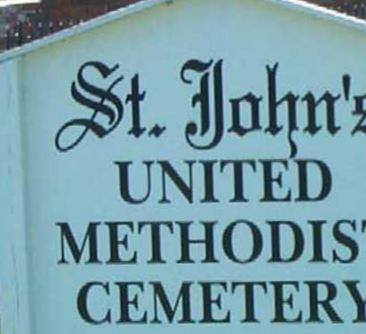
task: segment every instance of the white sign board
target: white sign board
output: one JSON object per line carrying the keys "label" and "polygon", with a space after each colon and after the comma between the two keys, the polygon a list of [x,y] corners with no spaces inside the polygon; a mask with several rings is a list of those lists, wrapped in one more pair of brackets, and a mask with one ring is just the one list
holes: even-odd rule
{"label": "white sign board", "polygon": [[38,3],[41,1],[39,0],[0,0],[0,7],[10,6],[11,5],[18,5],[34,3]]}
{"label": "white sign board", "polygon": [[300,4],[292,4],[293,9],[272,2],[253,0],[186,0],[169,3],[149,2],[100,20],[98,25],[3,61],[0,66],[1,120],[1,247],[2,260],[0,300],[3,334],[127,333],[132,334],[159,333],[253,333],[364,333],[366,320],[366,283],[365,279],[366,229],[365,195],[366,191],[366,30],[351,27],[313,9],[304,14]]}

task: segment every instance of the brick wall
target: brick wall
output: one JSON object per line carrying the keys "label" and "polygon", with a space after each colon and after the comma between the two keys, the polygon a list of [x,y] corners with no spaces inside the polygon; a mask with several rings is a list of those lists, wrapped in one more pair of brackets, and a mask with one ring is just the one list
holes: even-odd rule
{"label": "brick wall", "polygon": [[[26,5],[9,7],[4,9],[0,9],[0,51],[4,49],[8,49],[28,42],[74,25],[110,11],[142,0],[43,0],[41,4],[30,4]],[[366,19],[366,0],[304,0],[306,1],[329,7],[338,11],[364,19]]]}
{"label": "brick wall", "polygon": [[43,0],[41,4],[32,4],[9,7],[2,10],[0,13],[2,20],[0,20],[0,51],[6,49],[12,48],[53,33],[119,8],[139,1],[141,0]]}
{"label": "brick wall", "polygon": [[109,11],[128,5],[132,3],[137,2],[137,0],[69,0],[52,0],[50,1],[43,1],[41,7],[44,13],[47,18],[52,20],[79,19],[87,20],[88,19]]}
{"label": "brick wall", "polygon": [[366,19],[366,0],[306,0],[306,1],[330,8],[340,12],[343,13],[363,19]]}

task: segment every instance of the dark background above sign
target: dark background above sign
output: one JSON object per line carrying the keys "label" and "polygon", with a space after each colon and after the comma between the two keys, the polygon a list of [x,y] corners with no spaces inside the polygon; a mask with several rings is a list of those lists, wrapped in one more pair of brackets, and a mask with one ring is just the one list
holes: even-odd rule
{"label": "dark background above sign", "polygon": [[[36,39],[43,37],[78,24],[82,22],[125,6],[142,1],[140,0],[43,0],[38,4],[26,4],[15,6],[11,6],[4,8],[0,8],[0,51],[13,48],[19,46]],[[327,7],[362,19],[366,19],[366,0],[305,0],[308,2]]]}

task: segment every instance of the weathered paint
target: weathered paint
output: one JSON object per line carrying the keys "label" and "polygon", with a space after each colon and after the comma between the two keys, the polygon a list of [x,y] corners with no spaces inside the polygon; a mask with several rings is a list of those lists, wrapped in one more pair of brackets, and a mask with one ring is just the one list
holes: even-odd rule
{"label": "weathered paint", "polygon": [[1,236],[0,249],[1,256],[0,275],[0,308],[2,333],[29,333],[28,286],[28,276],[26,238],[26,227],[24,195],[24,170],[23,133],[24,124],[21,116],[22,110],[22,86],[19,82],[22,78],[21,68],[22,64],[22,57],[4,63],[1,69],[0,92],[2,104],[0,116],[2,126],[0,132],[0,154],[2,158],[0,166],[0,207],[1,217],[0,232]]}

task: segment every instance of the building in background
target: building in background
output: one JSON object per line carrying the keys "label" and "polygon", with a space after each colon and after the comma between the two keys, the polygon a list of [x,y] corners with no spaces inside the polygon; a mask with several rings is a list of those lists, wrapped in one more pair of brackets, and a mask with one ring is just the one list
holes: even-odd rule
{"label": "building in background", "polygon": [[366,0],[306,0],[306,1],[327,7],[338,11],[350,15],[363,19],[366,19]]}
{"label": "building in background", "polygon": [[69,27],[103,14],[138,1],[140,0],[43,0],[39,3],[32,3],[3,7],[0,8],[0,50],[9,49]]}
{"label": "building in background", "polygon": [[[33,3],[17,5],[5,7],[0,7],[0,50],[12,48],[53,33],[77,24],[108,12],[130,4],[135,3],[142,0],[37,0],[41,3]],[[362,19],[366,19],[366,0],[303,0],[333,9]],[[17,0],[20,1],[28,1],[26,0]],[[30,0],[31,2],[36,0]]]}

